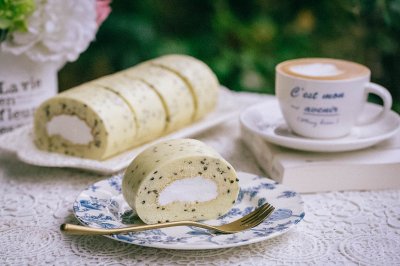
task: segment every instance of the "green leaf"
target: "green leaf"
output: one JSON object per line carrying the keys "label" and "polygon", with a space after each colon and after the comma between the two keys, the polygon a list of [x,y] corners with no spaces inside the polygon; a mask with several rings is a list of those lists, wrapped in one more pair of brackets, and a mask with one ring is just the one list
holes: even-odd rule
{"label": "green leaf", "polygon": [[35,4],[34,0],[0,0],[0,29],[7,30],[10,32],[17,31],[26,31],[27,27],[27,21],[29,17],[35,9]]}

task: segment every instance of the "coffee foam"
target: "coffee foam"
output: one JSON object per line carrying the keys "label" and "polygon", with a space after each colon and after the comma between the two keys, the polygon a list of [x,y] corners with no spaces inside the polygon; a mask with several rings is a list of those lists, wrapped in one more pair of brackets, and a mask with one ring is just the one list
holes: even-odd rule
{"label": "coffee foam", "polygon": [[303,59],[298,59],[286,61],[278,65],[276,68],[278,72],[281,72],[287,75],[294,76],[307,79],[328,80],[343,80],[356,78],[370,75],[370,70],[366,67],[362,65],[352,62],[342,60],[325,58],[305,58]]}
{"label": "coffee foam", "polygon": [[344,72],[335,66],[337,65],[325,63],[313,63],[311,64],[305,64],[297,65],[289,67],[289,69],[293,72],[301,75],[314,77],[335,76],[340,74]]}

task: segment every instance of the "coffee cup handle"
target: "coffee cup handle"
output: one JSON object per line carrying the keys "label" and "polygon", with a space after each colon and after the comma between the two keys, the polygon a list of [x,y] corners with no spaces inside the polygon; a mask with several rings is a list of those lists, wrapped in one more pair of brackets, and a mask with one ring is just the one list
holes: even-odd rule
{"label": "coffee cup handle", "polygon": [[382,111],[375,115],[367,117],[362,117],[357,121],[357,125],[363,125],[370,124],[376,122],[382,118],[391,110],[392,104],[392,97],[388,90],[382,86],[375,83],[371,82],[367,83],[365,88],[366,90],[366,96],[369,94],[374,94],[381,98],[383,102],[383,106]]}

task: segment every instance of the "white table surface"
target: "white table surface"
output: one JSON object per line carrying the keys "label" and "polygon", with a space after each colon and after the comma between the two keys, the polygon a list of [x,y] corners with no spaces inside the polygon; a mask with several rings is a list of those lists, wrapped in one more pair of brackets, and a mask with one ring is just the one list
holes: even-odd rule
{"label": "white table surface", "polygon": [[[285,234],[269,240],[244,246],[224,249],[190,251],[157,249],[127,244],[103,237],[63,235],[59,230],[60,224],[67,222],[77,223],[72,213],[72,205],[77,195],[89,185],[107,177],[79,170],[40,167],[24,164],[11,154],[0,151],[0,265],[234,265],[400,265],[400,190],[336,192],[303,195],[305,206],[305,219],[292,230]],[[195,137],[217,149],[237,170],[264,175],[256,164],[252,155],[240,140],[239,121],[235,119],[224,123]],[[263,100],[260,95],[243,94],[243,106],[255,100]]]}

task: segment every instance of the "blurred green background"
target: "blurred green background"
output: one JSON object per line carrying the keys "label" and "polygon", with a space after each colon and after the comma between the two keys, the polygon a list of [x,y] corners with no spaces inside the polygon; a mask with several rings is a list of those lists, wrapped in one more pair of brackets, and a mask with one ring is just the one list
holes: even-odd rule
{"label": "blurred green background", "polygon": [[67,64],[59,73],[60,91],[92,79],[127,68],[145,60],[169,53],[182,53],[192,55],[206,62],[216,73],[221,83],[235,91],[251,91],[274,94],[274,68],[277,63],[289,59],[304,57],[331,57],[355,61],[368,66],[372,71],[372,81],[382,84],[390,90],[395,100],[394,110],[400,112],[400,0],[334,0],[326,1],[282,0],[278,1],[268,0],[229,1],[225,0],[171,0],[167,1],[157,0],[132,1],[128,0],[113,0],[111,14],[98,31],[96,39],[77,61]]}

